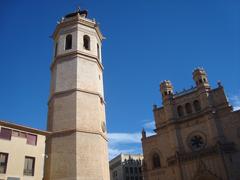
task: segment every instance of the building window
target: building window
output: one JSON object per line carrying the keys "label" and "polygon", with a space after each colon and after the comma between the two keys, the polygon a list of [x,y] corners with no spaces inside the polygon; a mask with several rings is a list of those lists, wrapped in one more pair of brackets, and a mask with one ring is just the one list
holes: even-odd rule
{"label": "building window", "polygon": [[125,173],[128,174],[129,172],[129,171],[128,167],[125,167]]}
{"label": "building window", "polygon": [[27,176],[34,176],[35,161],[35,158],[33,157],[26,156],[25,158],[24,171],[24,175]]}
{"label": "building window", "polygon": [[126,180],[129,180],[129,176],[126,176]]}
{"label": "building window", "polygon": [[140,166],[139,168],[139,172],[141,175],[142,171],[142,168]]}
{"label": "building window", "polygon": [[84,47],[86,50],[90,50],[90,37],[88,35],[84,35],[83,39],[84,45]]}
{"label": "building window", "polygon": [[134,180],[134,178],[135,177],[131,176],[131,180]]}
{"label": "building window", "polygon": [[185,107],[187,114],[191,114],[192,112],[192,107],[190,103],[186,103],[185,106]]}
{"label": "building window", "polygon": [[138,180],[138,176],[135,176],[135,180]]}
{"label": "building window", "polygon": [[161,164],[160,162],[160,158],[158,154],[156,153],[154,153],[152,157],[153,167],[154,168],[160,168]]}
{"label": "building window", "polygon": [[188,134],[187,141],[187,142],[191,150],[196,151],[197,151],[201,150],[205,148],[207,144],[207,140],[206,135],[202,132],[196,131],[198,132],[192,132],[189,136]]}
{"label": "building window", "polygon": [[117,177],[117,171],[114,171],[113,173],[113,177]]}
{"label": "building window", "polygon": [[191,137],[190,142],[190,143],[192,150],[197,151],[203,149],[203,148],[205,145],[205,141],[203,137],[199,135],[195,135]]}
{"label": "building window", "polygon": [[99,44],[97,44],[97,56],[99,60],[100,58],[100,53]]}
{"label": "building window", "polygon": [[7,153],[0,153],[0,174],[5,174],[7,169],[8,155]]}
{"label": "building window", "polygon": [[134,167],[134,173],[138,174],[136,173],[138,173],[137,167]]}
{"label": "building window", "polygon": [[133,174],[133,169],[134,168],[130,167],[130,173]]}
{"label": "building window", "polygon": [[33,145],[37,145],[37,136],[36,135],[28,134],[27,135],[27,144]]}
{"label": "building window", "polygon": [[55,55],[54,55],[56,58],[58,51],[58,42],[56,42],[55,45]]}
{"label": "building window", "polygon": [[65,50],[73,49],[72,48],[72,36],[73,35],[69,34],[66,36],[65,45]]}
{"label": "building window", "polygon": [[197,100],[196,99],[193,103],[195,111],[197,112],[201,110],[201,106],[199,101]]}
{"label": "building window", "polygon": [[184,111],[182,106],[178,106],[177,108],[178,116],[180,117],[184,116]]}
{"label": "building window", "polygon": [[11,140],[12,130],[11,129],[1,128],[0,137],[1,139],[10,140]]}

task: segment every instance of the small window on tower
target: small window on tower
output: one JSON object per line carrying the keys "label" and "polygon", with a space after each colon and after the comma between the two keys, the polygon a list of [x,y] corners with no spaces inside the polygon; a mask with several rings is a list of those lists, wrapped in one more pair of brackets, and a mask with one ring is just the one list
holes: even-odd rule
{"label": "small window on tower", "polygon": [[100,55],[99,44],[97,44],[97,54],[98,60],[100,57]]}
{"label": "small window on tower", "polygon": [[55,45],[55,55],[54,55],[56,58],[58,51],[58,42],[56,42]]}
{"label": "small window on tower", "polygon": [[66,37],[65,46],[65,50],[73,49],[72,48],[72,35],[70,34],[69,33]]}
{"label": "small window on tower", "polygon": [[84,47],[86,50],[90,50],[90,37],[88,35],[84,35],[83,39],[84,43]]}

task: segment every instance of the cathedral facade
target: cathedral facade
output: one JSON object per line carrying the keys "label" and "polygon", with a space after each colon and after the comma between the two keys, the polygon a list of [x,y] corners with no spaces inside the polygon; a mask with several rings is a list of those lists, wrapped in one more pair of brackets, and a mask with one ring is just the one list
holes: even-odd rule
{"label": "cathedral facade", "polygon": [[229,105],[224,89],[219,81],[217,88],[212,89],[209,84],[206,72],[202,68],[194,69],[193,76],[196,86],[179,93],[173,93],[173,87],[170,81],[163,81],[160,85],[160,89],[162,97],[163,106],[161,107],[154,105],[153,110],[155,122],[155,135],[147,137],[144,129],[142,132],[142,143],[144,158],[144,179],[147,180],[234,180],[240,180],[240,173],[239,169],[240,165],[240,110],[234,112],[231,105]]}

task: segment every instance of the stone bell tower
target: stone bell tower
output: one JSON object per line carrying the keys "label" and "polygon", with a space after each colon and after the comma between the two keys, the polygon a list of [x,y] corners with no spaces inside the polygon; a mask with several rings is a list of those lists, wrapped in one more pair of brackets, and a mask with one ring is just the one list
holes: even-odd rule
{"label": "stone bell tower", "polygon": [[76,12],[68,14],[59,22],[53,34],[54,46],[55,48],[53,61],[51,65],[51,87],[48,105],[48,131],[53,133],[47,138],[46,147],[45,180],[109,180],[109,172],[106,128],[105,115],[105,105],[103,89],[103,69],[101,55],[101,43],[104,38],[99,29],[97,22],[87,18],[87,11],[78,9]]}

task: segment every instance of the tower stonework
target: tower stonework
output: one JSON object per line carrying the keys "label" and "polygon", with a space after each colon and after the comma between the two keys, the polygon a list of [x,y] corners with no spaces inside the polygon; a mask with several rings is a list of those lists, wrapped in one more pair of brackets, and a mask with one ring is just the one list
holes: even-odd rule
{"label": "tower stonework", "polygon": [[79,11],[67,15],[59,22],[53,34],[54,46],[54,57],[51,66],[51,87],[48,105],[48,129],[51,133],[46,142],[46,154],[45,171],[44,180],[109,180],[109,173],[106,126],[105,117],[105,105],[103,89],[103,69],[101,55],[101,43],[104,38],[100,31],[97,23],[93,20],[87,18],[87,11]]}

